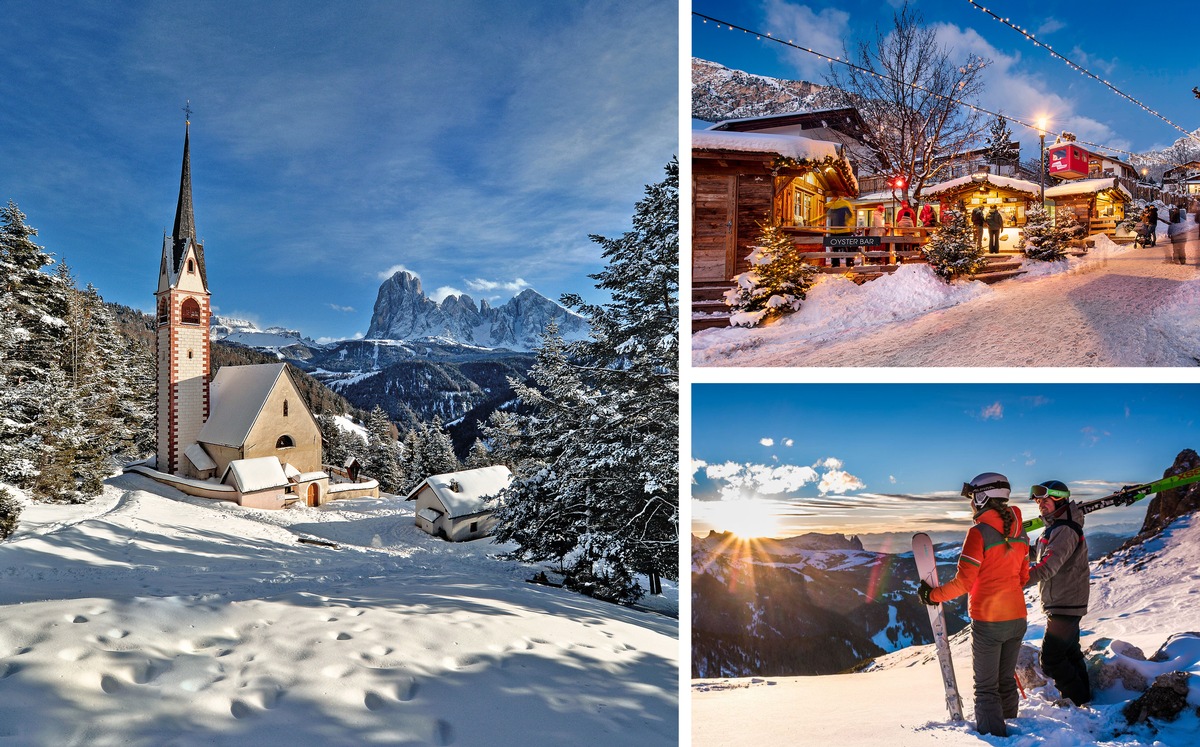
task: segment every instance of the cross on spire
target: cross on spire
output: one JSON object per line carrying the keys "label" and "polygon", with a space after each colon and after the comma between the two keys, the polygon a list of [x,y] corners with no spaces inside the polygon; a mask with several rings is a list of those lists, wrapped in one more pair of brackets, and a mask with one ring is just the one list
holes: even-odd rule
{"label": "cross on spire", "polygon": [[186,123],[190,124],[190,116],[193,110],[191,110],[190,105],[190,99],[187,99],[185,105],[182,109],[185,113]]}

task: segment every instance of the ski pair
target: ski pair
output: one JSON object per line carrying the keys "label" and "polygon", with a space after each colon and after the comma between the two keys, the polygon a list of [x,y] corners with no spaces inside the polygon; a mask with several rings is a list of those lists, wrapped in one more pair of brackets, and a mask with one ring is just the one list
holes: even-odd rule
{"label": "ski pair", "polygon": [[[1078,504],[1079,509],[1085,514],[1115,505],[1130,505],[1150,495],[1169,490],[1200,481],[1200,466],[1177,475],[1165,477],[1159,480],[1139,485],[1127,486],[1107,496]],[[1040,516],[1023,521],[1023,529],[1028,532],[1045,527],[1045,522]]]}
{"label": "ski pair", "polygon": [[[958,689],[954,672],[943,606],[939,604],[926,606],[933,631],[934,642],[945,689],[946,706],[953,721],[963,721],[963,705]],[[918,533],[912,538],[913,552],[919,578],[934,588],[939,585],[937,576],[936,559],[931,538],[926,533]]]}

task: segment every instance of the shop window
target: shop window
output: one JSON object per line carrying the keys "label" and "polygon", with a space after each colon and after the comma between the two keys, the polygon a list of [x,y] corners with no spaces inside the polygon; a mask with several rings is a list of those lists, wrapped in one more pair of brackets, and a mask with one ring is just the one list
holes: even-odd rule
{"label": "shop window", "polygon": [[181,321],[186,324],[200,324],[200,307],[197,301],[193,298],[188,298],[181,304]]}
{"label": "shop window", "polygon": [[280,449],[291,448],[295,446],[293,439],[288,435],[281,435],[276,443],[276,449]]}

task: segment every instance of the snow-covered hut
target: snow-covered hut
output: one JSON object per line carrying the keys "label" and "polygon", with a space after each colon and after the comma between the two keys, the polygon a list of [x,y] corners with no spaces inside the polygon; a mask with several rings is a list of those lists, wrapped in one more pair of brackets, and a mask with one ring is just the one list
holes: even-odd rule
{"label": "snow-covered hut", "polygon": [[229,463],[222,476],[221,483],[232,486],[239,494],[238,505],[256,508],[280,508],[284,504],[289,485],[289,481],[279,460],[274,457],[259,457],[250,459],[236,460]]}
{"label": "snow-covered hut", "polygon": [[1115,176],[1094,179],[1074,180],[1045,189],[1047,201],[1053,201],[1057,218],[1065,211],[1071,211],[1083,226],[1088,227],[1088,234],[1104,233],[1111,237],[1118,234],[1117,224],[1124,220],[1126,209],[1133,199],[1133,195]]}
{"label": "snow-covered hut", "polygon": [[824,234],[825,204],[834,197],[854,197],[858,191],[857,182],[843,145],[799,136],[756,132],[696,130],[692,131],[693,194],[692,276],[694,284],[711,283],[728,284],[734,276],[749,269],[748,254],[762,232],[760,224],[777,221],[793,236]]}
{"label": "snow-covered hut", "polygon": [[979,172],[975,174],[955,178],[925,188],[921,195],[928,200],[940,201],[940,212],[961,207],[969,212],[980,206],[986,211],[994,205],[1005,219],[1000,237],[1000,251],[1016,251],[1021,228],[1026,224],[1026,213],[1029,207],[1038,203],[1041,188],[1039,184],[1018,178]]}
{"label": "snow-covered hut", "polygon": [[490,533],[495,524],[492,512],[497,494],[507,486],[512,476],[507,466],[498,465],[430,476],[423,481],[406,496],[405,500],[415,501],[415,524],[429,534],[453,541],[465,541],[485,536]]}

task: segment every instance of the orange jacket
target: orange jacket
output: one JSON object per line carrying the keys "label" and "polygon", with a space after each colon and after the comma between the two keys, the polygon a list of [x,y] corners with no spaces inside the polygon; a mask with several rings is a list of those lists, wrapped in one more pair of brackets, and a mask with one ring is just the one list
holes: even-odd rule
{"label": "orange jacket", "polygon": [[[1006,539],[1003,531],[1003,519],[997,510],[989,509],[976,518],[976,524],[969,529],[961,552],[955,578],[931,591],[931,601],[941,602],[956,598],[965,593],[969,594],[968,611],[972,620],[999,622],[1026,618],[1026,608],[1023,590],[1029,578],[1029,540],[1022,527],[1022,519],[1018,507],[1010,507],[1016,517]],[[981,525],[990,526],[995,532],[981,530]]]}

